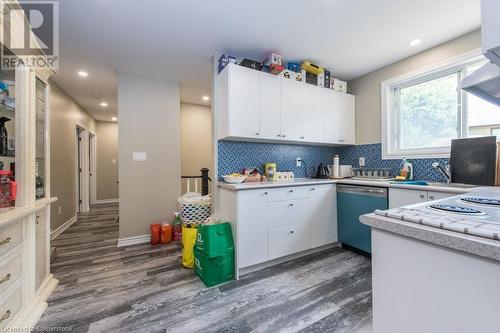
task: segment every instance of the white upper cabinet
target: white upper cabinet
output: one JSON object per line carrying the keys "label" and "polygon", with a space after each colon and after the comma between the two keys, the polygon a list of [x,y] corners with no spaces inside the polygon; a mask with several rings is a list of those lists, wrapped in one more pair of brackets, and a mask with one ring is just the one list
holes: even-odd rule
{"label": "white upper cabinet", "polygon": [[326,90],[325,94],[325,125],[324,123],[325,131],[325,142],[330,143],[339,143],[340,137],[340,97],[341,93],[335,91],[331,92]]}
{"label": "white upper cabinet", "polygon": [[355,111],[354,96],[262,72],[232,64],[230,64],[218,75],[217,82],[216,119],[219,139],[228,138],[239,138],[256,140],[260,139],[289,142],[341,144],[354,144]]}
{"label": "white upper cabinet", "polygon": [[260,89],[260,85],[259,72],[254,70],[239,66],[234,66],[234,69],[228,72],[228,97],[229,133],[231,136],[252,137],[258,137],[260,133],[259,115],[260,99],[259,93]]}
{"label": "white upper cabinet", "polygon": [[355,96],[348,94],[340,94],[340,133],[339,142],[347,144],[355,144]]}
{"label": "white upper cabinet", "polygon": [[260,137],[266,139],[278,139],[282,135],[281,122],[281,90],[280,77],[260,72],[260,106],[259,110],[260,128]]}

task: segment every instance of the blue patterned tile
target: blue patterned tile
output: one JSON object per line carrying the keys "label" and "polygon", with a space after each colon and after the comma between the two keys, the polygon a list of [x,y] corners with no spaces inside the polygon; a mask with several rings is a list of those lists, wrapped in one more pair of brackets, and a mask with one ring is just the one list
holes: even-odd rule
{"label": "blue patterned tile", "polygon": [[[402,165],[401,160],[381,160],[382,153],[381,144],[369,144],[353,146],[337,147],[283,144],[239,142],[219,140],[218,147],[219,180],[223,175],[238,171],[245,167],[258,167],[262,170],[262,165],[267,162],[273,162],[277,163],[279,171],[293,171],[297,177],[306,177],[304,166],[299,168],[295,166],[295,158],[300,157],[304,160],[307,167],[307,176],[315,175],[316,168],[320,163],[327,164],[332,164],[334,155],[339,155],[341,164],[348,164],[358,168],[358,157],[366,157],[366,168],[389,168],[393,176],[397,175]],[[431,164],[436,161],[442,164],[447,164],[449,159],[410,159],[414,167],[414,179],[423,180],[441,182],[447,181],[439,172],[432,170]]]}

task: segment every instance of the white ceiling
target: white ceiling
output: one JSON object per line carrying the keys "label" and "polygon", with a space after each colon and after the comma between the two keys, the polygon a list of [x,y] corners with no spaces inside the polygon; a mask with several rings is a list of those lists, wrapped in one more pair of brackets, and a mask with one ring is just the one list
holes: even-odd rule
{"label": "white ceiling", "polygon": [[[311,60],[330,69],[335,77],[349,80],[474,30],[480,26],[480,0],[257,0],[251,1],[213,0],[60,0],[60,22],[61,54],[60,69],[53,79],[97,119],[108,120],[117,113],[117,95],[116,74],[118,70],[181,82],[181,101],[203,104],[201,96],[210,94],[210,58],[212,54],[220,52],[262,60],[269,51],[274,50],[282,54],[286,60]],[[93,96],[96,92],[110,105],[105,109],[99,106],[100,101]],[[408,41],[422,37],[422,45],[410,48]],[[83,69],[90,74],[85,80],[77,76],[77,71]]]}

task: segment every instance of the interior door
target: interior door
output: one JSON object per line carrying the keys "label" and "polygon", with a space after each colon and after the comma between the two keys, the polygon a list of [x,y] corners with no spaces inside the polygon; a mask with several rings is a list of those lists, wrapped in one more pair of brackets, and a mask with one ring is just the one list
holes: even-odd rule
{"label": "interior door", "polygon": [[77,202],[78,212],[82,212],[84,210],[83,207],[84,187],[83,189],[84,179],[83,161],[84,159],[83,154],[85,154],[83,147],[83,138],[84,130],[78,126],[76,130],[77,148],[77,184],[78,186],[77,191],[78,195]]}

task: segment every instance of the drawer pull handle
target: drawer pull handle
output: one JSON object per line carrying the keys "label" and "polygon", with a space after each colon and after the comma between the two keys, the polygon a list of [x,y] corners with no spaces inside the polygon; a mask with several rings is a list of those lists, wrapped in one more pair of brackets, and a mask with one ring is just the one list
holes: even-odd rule
{"label": "drawer pull handle", "polygon": [[289,233],[292,234],[295,232],[292,230],[290,230]]}
{"label": "drawer pull handle", "polygon": [[264,195],[268,195],[268,192],[264,192]]}
{"label": "drawer pull handle", "polygon": [[9,272],[5,277],[0,280],[0,284],[1,284],[10,280],[11,279],[11,275]]}
{"label": "drawer pull handle", "polygon": [[300,139],[304,139],[306,137],[302,136],[301,135]]}
{"label": "drawer pull handle", "polygon": [[290,202],[289,207],[293,207],[294,205],[295,204],[291,203]]}
{"label": "drawer pull handle", "polygon": [[1,241],[0,240],[0,245],[3,245],[11,242],[11,237],[7,237],[5,240]]}
{"label": "drawer pull handle", "polygon": [[293,190],[289,190],[289,193],[293,193],[294,191]]}
{"label": "drawer pull handle", "polygon": [[11,311],[9,310],[7,310],[4,315],[0,318],[0,323],[6,320],[10,317]]}
{"label": "drawer pull handle", "polygon": [[310,189],[313,191],[315,191],[315,188]]}

